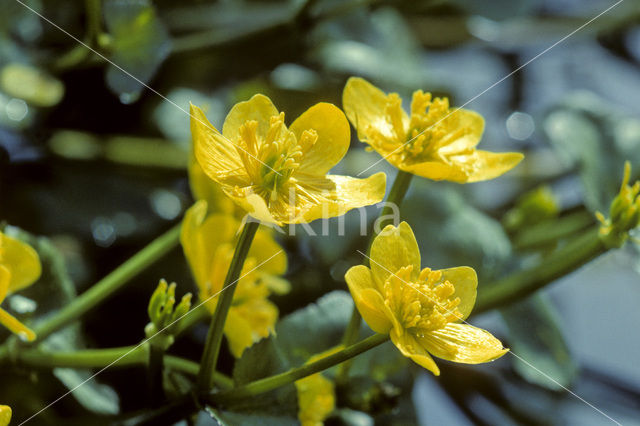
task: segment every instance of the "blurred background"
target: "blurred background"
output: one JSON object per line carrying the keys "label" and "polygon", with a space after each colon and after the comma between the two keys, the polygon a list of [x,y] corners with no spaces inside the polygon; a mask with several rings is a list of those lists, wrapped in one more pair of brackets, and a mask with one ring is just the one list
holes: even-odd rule
{"label": "blurred background", "polygon": [[[613,0],[380,1],[352,0],[239,1],[91,0],[76,2],[24,0],[25,4],[118,65],[107,62],[15,0],[0,1],[0,221],[36,236],[48,280],[6,300],[4,307],[36,322],[86,289],[179,220],[192,201],[186,171],[190,142],[188,102],[204,107],[211,122],[219,128],[230,106],[257,93],[268,94],[289,122],[317,101],[341,104],[341,93],[348,76],[360,76],[407,99],[419,88],[481,113],[487,122],[481,149],[525,152],[526,159],[515,170],[497,180],[461,186],[415,178],[401,214],[414,227],[423,252],[423,264],[438,268],[467,264],[479,271],[481,289],[513,270],[533,264],[550,248],[544,231],[523,232],[541,219],[567,218],[567,236],[594,224],[593,212],[605,211],[619,187],[625,159],[640,171],[640,1],[624,0],[590,23],[591,19],[615,4]],[[520,303],[473,317],[471,323],[490,330],[527,363],[510,354],[488,365],[470,366],[440,362],[442,374],[438,379],[394,356],[392,345],[361,362],[350,388],[338,390],[339,408],[326,424],[455,424],[596,425],[612,423],[597,408],[624,425],[640,424],[640,309],[640,256],[634,243],[599,258]],[[313,302],[336,319],[326,332],[338,338],[351,313],[343,272],[362,261],[356,250],[364,246],[356,215],[347,215],[347,235],[318,236],[279,237],[289,256],[292,293],[274,298],[283,318]],[[147,300],[160,278],[177,282],[180,295],[195,288],[180,248],[87,316],[82,323],[46,341],[52,349],[95,348],[136,344],[144,337]],[[143,409],[144,370],[112,368],[41,415],[33,424],[55,424],[63,418],[81,424]],[[15,419],[25,418],[89,376],[89,372],[61,369],[40,371],[2,366],[0,373],[0,402],[13,406]],[[355,175],[380,158],[366,151],[354,137],[352,148],[334,172]],[[207,326],[200,324],[176,343],[171,352],[198,361]],[[387,171],[390,185],[396,171],[383,160],[367,172]],[[249,414],[238,412],[228,424],[250,424]],[[534,60],[528,61],[588,22],[586,26]],[[224,352],[221,363],[230,371],[233,357]],[[531,200],[544,211],[531,220]],[[216,424],[211,416],[201,413],[199,424]],[[594,406],[588,405],[561,388],[566,386]],[[256,409],[250,416],[271,416]],[[380,211],[370,207],[372,219]]]}

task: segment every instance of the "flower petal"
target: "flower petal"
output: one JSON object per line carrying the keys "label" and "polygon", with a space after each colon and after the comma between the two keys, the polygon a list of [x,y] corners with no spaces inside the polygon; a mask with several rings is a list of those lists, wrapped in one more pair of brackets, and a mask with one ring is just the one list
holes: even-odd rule
{"label": "flower petal", "polygon": [[464,183],[468,180],[468,176],[460,165],[454,163],[450,164],[442,162],[431,161],[412,164],[408,164],[404,163],[397,165],[400,169],[409,173],[433,180],[445,180],[460,183]]}
{"label": "flower petal", "polygon": [[233,141],[219,133],[210,123],[201,109],[191,104],[191,131],[195,157],[206,175],[217,181],[222,178],[226,178],[231,174],[236,173],[243,176],[242,162],[236,149],[241,149],[235,145]]}
{"label": "flower petal", "polygon": [[379,333],[387,334],[393,325],[391,319],[393,317],[386,306],[381,294],[377,291],[371,275],[371,270],[362,264],[349,269],[345,275],[345,279],[358,310],[371,329]]}
{"label": "flower petal", "polygon": [[[364,79],[357,77],[351,77],[346,84],[343,93],[343,107],[347,116],[356,129],[360,140],[364,142],[373,138],[373,132],[383,136],[390,141],[396,139],[391,123],[388,122],[386,110],[388,102],[388,96],[382,91]],[[401,111],[402,121],[408,123],[409,119],[405,111]]]}
{"label": "flower petal", "polygon": [[314,426],[323,425],[324,420],[328,417],[335,408],[335,395],[334,386],[332,382],[320,373],[317,373],[294,382],[297,390],[298,406],[298,416],[301,426]]}
{"label": "flower petal", "polygon": [[227,337],[231,353],[237,358],[240,358],[245,349],[262,339],[268,337],[273,330],[278,317],[278,310],[276,306],[267,299],[255,298],[257,299],[250,299],[238,305],[232,306],[228,314],[224,329],[225,336]]}
{"label": "flower petal", "polygon": [[513,168],[524,158],[523,154],[514,152],[500,153],[496,153],[480,150],[476,150],[472,160],[474,172],[468,177],[468,182],[474,182],[492,179],[497,177],[507,172]]}
{"label": "flower petal", "polygon": [[314,178],[307,175],[300,177],[296,183],[296,191],[295,206],[296,210],[301,212],[293,219],[284,217],[280,220],[290,223],[310,222],[320,218],[338,217],[353,209],[379,203],[384,197],[386,186],[386,175],[381,172],[364,179],[360,179],[347,176],[333,175],[327,175],[323,178]]}
{"label": "flower petal", "polygon": [[492,361],[504,355],[508,350],[504,348],[501,342],[488,332],[482,329],[466,324],[449,323],[446,327],[425,333],[424,337],[420,338],[420,342],[429,352],[435,356],[446,360],[463,363],[474,364]]}
{"label": "flower petal", "polygon": [[221,185],[207,176],[197,161],[192,150],[189,157],[188,172],[190,189],[194,199],[199,200],[207,200],[209,211],[229,214],[233,214],[236,210],[234,203],[226,195],[222,190]]}
{"label": "flower petal", "polygon": [[0,304],[4,300],[8,293],[11,277],[11,273],[8,268],[7,268],[0,264]]}
{"label": "flower petal", "polygon": [[421,261],[419,248],[413,232],[411,228],[406,222],[402,222],[398,227],[391,225],[386,226],[374,240],[371,247],[370,261],[373,278],[380,290],[389,276],[398,272],[402,267],[413,266],[413,273],[417,276],[420,272],[420,263]]}
{"label": "flower petal", "polygon": [[315,144],[305,153],[298,170],[300,172],[312,175],[324,175],[343,158],[349,148],[350,140],[350,131],[349,124],[344,114],[338,107],[328,103],[319,103],[310,108],[294,121],[290,127],[291,130],[300,142],[303,131],[312,129],[317,132],[318,138]]}
{"label": "flower petal", "polygon": [[[445,135],[441,142],[443,146],[438,151],[440,154],[449,155],[460,153],[466,150],[473,149],[480,142],[484,129],[485,122],[483,117],[474,111],[463,109],[450,108],[450,118],[454,118],[455,126],[450,131],[449,135]],[[447,140],[452,135],[456,135],[456,129],[464,129],[464,135],[451,140]]]}
{"label": "flower petal", "polygon": [[442,281],[447,280],[452,283],[455,289],[455,293],[452,297],[456,297],[460,298],[460,303],[457,307],[457,309],[462,315],[461,320],[465,320],[470,314],[475,304],[476,298],[478,280],[476,272],[473,268],[462,266],[441,270],[442,274]]}
{"label": "flower petal", "polygon": [[211,278],[211,270],[216,250],[221,244],[232,242],[239,225],[238,221],[230,216],[217,214],[206,217],[207,211],[207,201],[201,200],[188,209],[183,220],[180,237],[183,250],[199,288],[203,291],[206,284]]}
{"label": "flower petal", "polygon": [[274,239],[270,232],[264,229],[259,229],[256,233],[249,252],[248,256],[255,260],[256,266],[259,265],[260,271],[275,275],[281,275],[285,273],[287,269],[287,258],[286,254],[282,248]]}
{"label": "flower petal", "polygon": [[406,332],[404,332],[399,336],[395,329],[390,331],[390,336],[393,343],[401,352],[404,356],[409,358],[424,368],[430,371],[436,376],[440,376],[440,371],[433,359],[429,354],[419,343],[413,336]]}
{"label": "flower petal", "polygon": [[36,334],[29,328],[23,324],[18,320],[10,314],[1,308],[0,309],[0,323],[10,330],[10,331],[19,336],[27,341],[31,342],[36,339]]}
{"label": "flower petal", "polygon": [[238,139],[238,129],[247,121],[254,120],[258,122],[257,135],[264,138],[268,131],[270,123],[270,118],[279,114],[278,110],[267,96],[260,94],[256,94],[247,101],[240,102],[234,105],[228,114],[223,125],[223,129],[222,134],[227,138],[234,142]]}
{"label": "flower petal", "polygon": [[283,220],[279,217],[274,216],[263,198],[258,194],[254,193],[250,187],[241,188],[241,189],[227,186],[223,186],[224,193],[241,208],[254,218],[262,222],[274,224],[280,226],[283,224]]}
{"label": "flower petal", "polygon": [[41,264],[37,252],[29,245],[18,240],[0,233],[0,248],[1,252],[0,257],[3,266],[11,272],[8,290],[9,294],[20,290],[34,283],[40,277],[41,271]]}
{"label": "flower petal", "polygon": [[11,407],[4,405],[0,405],[0,426],[8,426],[10,422],[12,415],[12,411]]}

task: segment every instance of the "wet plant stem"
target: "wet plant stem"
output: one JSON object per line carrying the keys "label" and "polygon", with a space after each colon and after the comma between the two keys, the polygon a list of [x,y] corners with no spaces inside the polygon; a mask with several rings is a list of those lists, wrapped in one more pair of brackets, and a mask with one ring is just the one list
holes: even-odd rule
{"label": "wet plant stem", "polygon": [[214,372],[216,367],[223,336],[224,327],[228,312],[230,308],[238,281],[246,258],[255,234],[259,227],[260,223],[251,221],[245,223],[243,229],[236,246],[234,254],[221,291],[219,296],[217,305],[211,321],[200,366],[197,385],[199,391],[204,392],[208,391],[214,386]]}
{"label": "wet plant stem", "polygon": [[286,372],[255,381],[248,384],[214,394],[208,397],[211,402],[219,404],[238,399],[248,398],[286,385],[344,362],[389,340],[389,336],[385,334],[375,334],[340,351],[311,363],[290,370]]}

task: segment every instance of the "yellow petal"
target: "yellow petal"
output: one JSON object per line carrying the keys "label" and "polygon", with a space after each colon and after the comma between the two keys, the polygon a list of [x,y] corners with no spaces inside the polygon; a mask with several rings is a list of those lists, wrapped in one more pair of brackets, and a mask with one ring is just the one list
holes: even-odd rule
{"label": "yellow petal", "polygon": [[473,166],[474,172],[468,177],[468,182],[474,182],[492,179],[497,177],[507,172],[513,168],[524,158],[523,154],[514,152],[502,153],[496,153],[478,150],[473,157]]}
{"label": "yellow petal", "polygon": [[482,329],[466,324],[449,323],[446,327],[426,333],[419,339],[421,344],[433,355],[446,360],[463,363],[474,364],[488,362],[497,359],[506,353],[509,349],[504,349],[501,342],[488,332]]}
{"label": "yellow petal", "polygon": [[473,268],[462,266],[441,270],[442,274],[442,281],[447,280],[452,283],[455,289],[455,293],[452,297],[456,297],[460,299],[460,303],[456,308],[462,315],[461,320],[465,320],[470,314],[475,304],[476,298],[478,280],[476,272]]}
{"label": "yellow petal", "polygon": [[230,216],[216,214],[205,218],[207,213],[207,201],[201,200],[188,209],[183,220],[181,231],[181,242],[185,256],[190,266],[196,282],[202,291],[211,277],[211,270],[216,252],[216,248],[222,244],[232,242],[239,228],[239,222]]}
{"label": "yellow petal", "polygon": [[10,407],[5,405],[0,405],[0,426],[8,426],[10,422],[12,415],[12,411]]}
{"label": "yellow petal", "polygon": [[440,371],[433,359],[429,354],[418,342],[414,337],[405,331],[400,336],[395,329],[391,329],[390,336],[393,343],[401,352],[404,356],[409,358],[424,368],[430,371],[436,376],[440,376]]}
{"label": "yellow petal", "polygon": [[30,342],[36,340],[36,334],[30,329],[10,314],[1,308],[0,309],[0,323],[10,330],[10,331],[19,336],[23,339]]}
{"label": "yellow petal", "polygon": [[[377,132],[388,140],[393,142],[396,138],[393,132],[393,126],[388,122],[387,117],[386,110],[388,99],[387,95],[382,91],[370,83],[363,79],[358,77],[351,77],[346,84],[343,93],[343,107],[349,120],[357,130],[359,139],[365,141],[372,139],[372,132]],[[409,119],[405,111],[401,111],[402,121],[408,123]],[[395,141],[402,144],[405,141]]]}
{"label": "yellow petal", "polygon": [[[253,193],[250,187],[246,188],[235,188],[223,186],[223,189],[229,198],[233,200],[236,204],[254,218],[262,222],[274,224],[280,226],[284,223],[283,219],[279,216],[274,216],[264,200],[260,195]],[[283,215],[283,217],[290,217],[287,215]]]}
{"label": "yellow petal", "polygon": [[432,161],[428,161],[414,164],[398,163],[394,165],[402,170],[412,174],[433,180],[445,180],[460,183],[465,183],[468,179],[468,175],[463,167],[458,164],[452,163],[450,164],[442,162]]}
{"label": "yellow petal", "polygon": [[276,306],[266,299],[255,298],[247,300],[231,308],[225,323],[224,332],[228,340],[231,353],[237,358],[240,358],[245,349],[262,339],[268,337],[273,330],[278,317],[278,310]]}
{"label": "yellow petal", "polygon": [[[444,136],[440,142],[443,146],[437,152],[444,155],[450,155],[474,148],[480,142],[483,132],[485,123],[483,117],[479,114],[473,111],[464,109],[451,108],[449,114],[454,118],[455,126],[450,129],[450,133]],[[455,136],[458,129],[464,129],[464,135],[450,140],[447,139]]]}
{"label": "yellow petal", "polygon": [[298,172],[314,175],[319,175],[323,176],[344,157],[349,147],[350,141],[350,131],[349,124],[343,112],[334,105],[327,103],[319,103],[310,108],[293,122],[290,128],[300,142],[302,133],[307,130],[313,129],[317,134],[318,138],[314,145],[304,154]]}
{"label": "yellow petal", "polygon": [[376,289],[375,283],[373,281],[370,269],[363,265],[358,265],[349,269],[345,275],[345,279],[354,300],[356,307],[369,327],[376,332],[385,334],[389,332],[393,325],[390,319],[394,317],[384,303],[382,296]]}
{"label": "yellow petal", "polygon": [[230,140],[236,142],[238,135],[238,130],[246,121],[253,120],[258,122],[257,134],[264,139],[269,129],[270,118],[279,114],[277,109],[268,97],[261,94],[256,94],[251,99],[235,104],[228,114],[223,125],[223,135]]}
{"label": "yellow petal", "polygon": [[40,277],[41,271],[41,264],[37,252],[30,246],[18,240],[0,233],[0,261],[11,273],[11,278],[9,284],[8,293],[12,293],[20,290],[34,283]]}
{"label": "yellow petal", "polygon": [[[191,104],[191,132],[193,140],[194,154],[204,173],[212,179],[217,180],[223,178],[227,178],[236,171],[242,171],[242,162],[237,150],[240,149],[235,144],[234,140],[224,136],[217,131],[210,123],[201,109]],[[241,184],[244,178],[245,173],[240,173],[236,178]]]}
{"label": "yellow petal", "polygon": [[324,420],[331,414],[335,407],[335,393],[333,383],[328,379],[324,377],[321,373],[317,373],[295,382],[297,391],[299,411],[298,412],[298,417],[302,426],[315,426],[322,425]]}
{"label": "yellow petal", "polygon": [[309,222],[321,218],[328,218],[341,216],[352,209],[375,204],[383,200],[386,188],[386,175],[381,172],[364,179],[360,179],[347,176],[333,175],[327,175],[323,178],[298,180],[295,204],[304,214],[298,216],[294,223]]}
{"label": "yellow petal", "polygon": [[375,237],[371,247],[370,262],[373,277],[379,289],[381,289],[388,277],[397,272],[402,268],[408,266],[413,266],[413,274],[418,275],[420,271],[420,251],[412,229],[406,222],[402,222],[398,227],[391,225],[386,226],[379,235]]}
{"label": "yellow petal", "polygon": [[287,269],[287,258],[286,254],[282,248],[274,239],[270,232],[264,229],[259,229],[256,234],[252,243],[248,256],[255,260],[256,265],[261,265],[260,268],[261,271],[275,275],[281,275],[285,273]]}
{"label": "yellow petal", "polygon": [[216,212],[228,214],[233,214],[236,210],[233,201],[228,198],[222,190],[220,185],[206,175],[195,158],[195,155],[191,151],[188,167],[189,185],[194,199],[207,201],[210,212]]}
{"label": "yellow petal", "polygon": [[4,300],[8,293],[11,277],[11,273],[8,268],[0,264],[0,304]]}

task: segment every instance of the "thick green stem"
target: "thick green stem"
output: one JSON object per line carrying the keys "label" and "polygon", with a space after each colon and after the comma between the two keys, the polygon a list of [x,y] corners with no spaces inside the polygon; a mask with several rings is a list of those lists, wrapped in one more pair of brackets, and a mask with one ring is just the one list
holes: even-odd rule
{"label": "thick green stem", "polygon": [[535,248],[554,243],[559,239],[568,237],[594,224],[595,220],[592,214],[586,211],[579,211],[565,216],[548,220],[532,226],[528,227],[517,233],[514,239],[514,248],[521,249]]}
{"label": "thick green stem", "polygon": [[[145,345],[137,347],[131,346],[102,349],[89,349],[70,352],[45,351],[38,349],[29,349],[18,353],[15,362],[20,365],[33,367],[56,368],[103,368],[109,366],[109,368],[120,368],[138,365],[147,365],[148,355]],[[193,376],[197,376],[199,369],[199,364],[190,360],[170,355],[164,355],[163,362],[166,368]],[[215,384],[224,389],[233,388],[233,380],[222,373],[214,373]]]}
{"label": "thick green stem", "polygon": [[[386,200],[385,205],[379,217],[380,222],[379,227],[381,231],[384,227],[394,222],[393,221],[399,213],[400,206],[404,198],[412,180],[413,174],[399,170]],[[371,240],[372,240],[375,233],[373,233]]]}
{"label": "thick green stem", "polygon": [[277,388],[291,383],[334,366],[352,358],[389,340],[389,336],[385,334],[376,334],[363,340],[340,351],[311,363],[290,370],[286,372],[252,382],[242,386],[215,394],[210,397],[211,401],[215,403],[223,403],[227,401],[248,398]]}
{"label": "thick green stem", "polygon": [[178,224],[152,242],[108,275],[78,297],[52,317],[34,328],[39,342],[51,334],[77,319],[110,297],[138,274],[157,261],[178,245],[181,225]]}
{"label": "thick green stem", "polygon": [[198,376],[198,391],[205,392],[211,389],[214,385],[213,374],[216,367],[223,336],[224,327],[226,319],[243,266],[255,234],[259,227],[260,222],[247,222],[244,226],[241,234],[237,243],[233,257],[217,303],[216,309],[212,318],[200,366],[200,372]]}
{"label": "thick green stem", "polygon": [[599,227],[595,226],[567,243],[546,257],[534,267],[525,269],[512,274],[485,288],[480,289],[473,315],[503,306],[524,298],[549,283],[580,267],[606,251],[605,247],[598,235]]}
{"label": "thick green stem", "polygon": [[[377,235],[376,230],[377,226],[381,231],[388,224],[393,223],[394,219],[400,219],[395,215],[399,215],[400,207],[412,180],[413,174],[399,170],[386,200],[385,205],[378,218],[379,224],[374,224],[374,228],[367,245],[368,252],[375,236]],[[343,337],[343,345],[350,346],[356,342],[362,319],[360,313],[354,305],[351,318]],[[347,362],[341,365],[338,374],[338,380],[344,380],[347,378],[351,363]],[[364,265],[369,264],[368,259],[364,259]]]}

